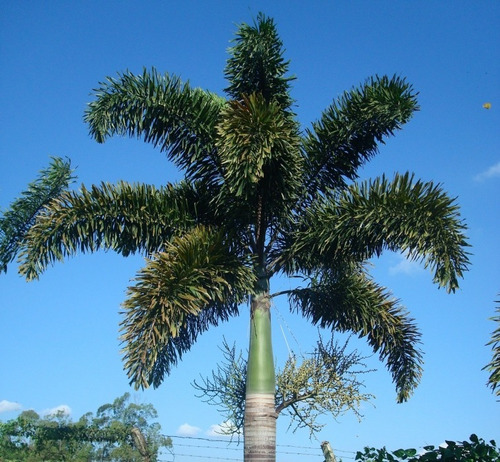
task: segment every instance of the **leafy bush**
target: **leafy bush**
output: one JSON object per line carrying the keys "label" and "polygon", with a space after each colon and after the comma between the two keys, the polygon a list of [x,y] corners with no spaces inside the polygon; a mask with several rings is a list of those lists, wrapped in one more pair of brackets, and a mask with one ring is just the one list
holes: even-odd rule
{"label": "leafy bush", "polygon": [[482,439],[473,434],[470,437],[470,442],[466,441],[460,442],[446,441],[446,446],[442,447],[426,446],[423,449],[425,452],[419,454],[416,449],[399,449],[393,452],[388,452],[385,447],[381,449],[369,448],[365,448],[363,452],[357,452],[355,460],[363,462],[428,462],[432,461],[451,462],[500,462],[500,453],[494,440],[487,443]]}
{"label": "leafy bush", "polygon": [[157,461],[159,449],[172,447],[171,439],[160,434],[161,426],[156,422],[151,422],[158,417],[155,408],[150,404],[137,404],[129,402],[130,394],[126,393],[112,402],[99,407],[97,414],[87,413],[75,422],[62,412],[42,417],[32,410],[23,411],[17,418],[0,424],[0,462],[25,462],[58,461],[86,462],[90,460],[111,462],[124,461],[130,462]]}

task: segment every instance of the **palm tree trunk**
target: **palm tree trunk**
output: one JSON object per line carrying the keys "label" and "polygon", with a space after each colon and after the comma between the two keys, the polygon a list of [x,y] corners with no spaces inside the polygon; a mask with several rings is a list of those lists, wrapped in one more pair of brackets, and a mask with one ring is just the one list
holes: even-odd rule
{"label": "palm tree trunk", "polygon": [[250,344],[248,361],[246,393],[244,430],[244,462],[276,462],[276,430],[275,393],[275,374],[272,347],[271,332],[270,302],[269,290],[265,291],[252,297],[251,302]]}

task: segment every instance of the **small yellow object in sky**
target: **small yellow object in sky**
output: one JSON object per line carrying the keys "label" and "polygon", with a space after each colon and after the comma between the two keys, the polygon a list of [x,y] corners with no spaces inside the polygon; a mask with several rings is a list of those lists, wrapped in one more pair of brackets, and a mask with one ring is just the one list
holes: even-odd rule
{"label": "small yellow object in sky", "polygon": [[491,103],[488,102],[483,104],[483,108],[488,109],[492,108],[491,107]]}

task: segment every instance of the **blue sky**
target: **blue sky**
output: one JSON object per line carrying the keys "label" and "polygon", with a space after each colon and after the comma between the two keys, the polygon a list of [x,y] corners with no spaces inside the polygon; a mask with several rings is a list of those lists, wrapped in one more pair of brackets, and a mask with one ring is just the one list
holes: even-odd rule
{"label": "blue sky", "polygon": [[[360,423],[352,416],[322,420],[327,424],[316,440],[310,441],[307,432],[287,433],[287,421],[278,421],[278,462],[304,460],[290,453],[289,446],[311,447],[309,460],[323,461],[318,443],[328,439],[345,461],[364,446],[415,447],[468,438],[471,433],[500,440],[500,405],[485,384],[488,374],[480,369],[491,359],[491,349],[485,346],[493,330],[494,301],[500,291],[499,213],[500,175],[500,3],[493,1],[390,2],[386,1],[181,1],[0,1],[0,6],[0,210],[4,209],[54,156],[70,157],[79,179],[75,185],[122,181],[162,184],[182,178],[164,155],[138,140],[113,139],[101,146],[91,140],[81,117],[92,91],[105,77],[127,69],[139,73],[144,67],[174,73],[196,85],[222,94],[225,84],[223,73],[229,43],[239,22],[251,22],[260,10],[275,18],[296,78],[292,86],[299,119],[306,128],[337,96],[375,74],[404,75],[419,92],[420,110],[405,128],[383,146],[379,155],[361,172],[363,178],[408,171],[423,179],[441,183],[451,196],[457,197],[472,246],[472,265],[456,294],[449,295],[432,285],[431,274],[394,253],[373,262],[373,274],[398,297],[416,319],[423,335],[425,360],[423,381],[410,401],[397,406],[390,375],[374,356],[367,363],[379,370],[366,376],[366,391],[377,395],[372,405],[363,405],[364,418]],[[11,264],[7,275],[0,275],[0,420],[12,419],[23,409],[47,410],[66,405],[74,419],[130,390],[135,400],[155,404],[164,434],[205,439],[175,439],[176,462],[193,459],[180,453],[239,460],[241,453],[218,443],[223,449],[193,448],[192,444],[211,445],[210,428],[223,422],[216,410],[197,399],[190,383],[201,374],[208,375],[221,356],[218,349],[223,337],[247,348],[247,310],[243,307],[241,317],[203,335],[182,363],[158,389],[133,392],[123,371],[118,336],[119,310],[128,284],[143,263],[140,257],[125,259],[110,253],[78,256],[48,269],[38,282],[26,283]],[[285,300],[277,300],[274,320],[277,363],[283,363],[287,353],[286,341],[296,351],[310,351],[318,332],[301,319],[289,314]],[[352,347],[369,354],[364,341],[351,340]]]}

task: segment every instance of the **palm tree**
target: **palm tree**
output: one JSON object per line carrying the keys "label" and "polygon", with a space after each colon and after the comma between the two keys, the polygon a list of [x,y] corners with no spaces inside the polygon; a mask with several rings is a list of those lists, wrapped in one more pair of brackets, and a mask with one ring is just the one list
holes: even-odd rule
{"label": "palm tree", "polygon": [[185,181],[158,188],[140,184],[104,184],[62,194],[41,213],[28,233],[20,271],[29,279],[36,278],[53,262],[78,253],[109,249],[126,256],[138,252],[147,257],[124,301],[124,318],[121,324],[125,367],[131,382],[137,387],[158,386],[204,331],[238,314],[245,299],[250,301],[250,341],[247,376],[244,433],[246,461],[275,461],[276,417],[274,406],[275,375],[271,339],[271,293],[270,282],[274,275],[299,276],[303,284],[281,294],[288,295],[291,310],[301,314],[312,323],[336,331],[350,331],[365,339],[392,373],[399,401],[407,400],[419,382],[422,370],[419,332],[413,320],[389,291],[371,279],[366,262],[386,249],[402,252],[433,270],[435,283],[453,293],[469,263],[464,228],[455,200],[449,198],[437,184],[421,182],[408,173],[356,183],[358,169],[378,153],[378,146],[411,118],[418,107],[414,90],[402,77],[375,77],[339,97],[310,127],[302,131],[293,110],[287,62],[273,20],[260,14],[253,25],[240,25],[224,72],[228,82],[225,98],[191,86],[170,74],[160,75],[155,69],[136,75],[128,72],[102,82],[84,116],[93,137],[101,143],[114,134],[142,138],[165,153],[168,159],[185,172]]}

